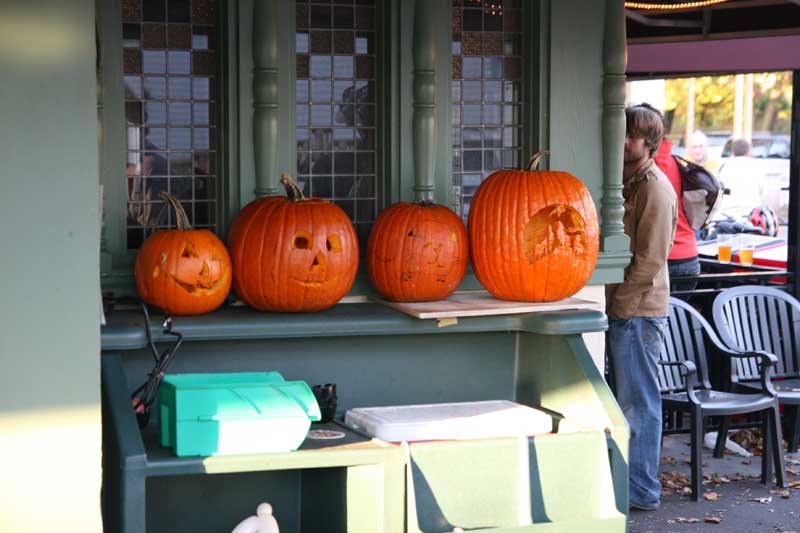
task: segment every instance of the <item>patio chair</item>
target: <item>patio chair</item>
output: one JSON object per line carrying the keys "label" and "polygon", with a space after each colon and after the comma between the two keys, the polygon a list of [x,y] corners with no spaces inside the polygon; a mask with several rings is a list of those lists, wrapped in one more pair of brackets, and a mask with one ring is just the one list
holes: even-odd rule
{"label": "patio chair", "polygon": [[[788,451],[792,453],[797,451],[800,438],[800,302],[790,295],[776,288],[749,285],[726,289],[715,298],[713,305],[713,319],[723,343],[734,350],[763,351],[777,355],[777,361],[772,376],[779,403],[783,405],[787,420],[787,431]],[[739,359],[731,369],[732,391],[750,391],[758,386],[759,374],[755,359]],[[730,422],[726,419],[723,424],[726,431]]]}
{"label": "patio chair", "polygon": [[[662,394],[662,406],[667,409],[689,413],[691,418],[691,477],[692,499],[697,501],[701,493],[702,473],[702,449],[704,433],[704,419],[710,416],[723,416],[761,412],[763,416],[763,449],[761,481],[766,484],[772,479],[773,461],[776,466],[777,485],[785,487],[785,467],[780,443],[782,439],[777,399],[767,371],[778,361],[775,356],[767,353],[734,351],[723,346],[708,323],[695,309],[685,302],[676,298],[670,298],[670,311],[664,344],[659,363],[659,383]],[[756,358],[761,359],[760,389],[743,393],[712,390],[709,381],[705,345],[705,338],[715,345],[721,353],[733,360]],[[717,448],[725,444],[724,434],[720,434]]]}

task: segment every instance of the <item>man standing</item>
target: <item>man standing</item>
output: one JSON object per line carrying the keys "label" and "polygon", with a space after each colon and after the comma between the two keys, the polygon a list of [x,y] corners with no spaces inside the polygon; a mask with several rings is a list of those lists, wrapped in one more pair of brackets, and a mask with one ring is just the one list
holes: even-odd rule
{"label": "man standing", "polygon": [[660,115],[647,106],[636,106],[626,109],[626,135],[624,149],[623,192],[625,211],[623,219],[625,231],[630,239],[631,262],[625,270],[623,283],[606,286],[606,310],[609,320],[607,348],[614,372],[616,396],[630,427],[631,434],[629,459],[630,479],[630,506],[635,509],[652,510],[660,506],[660,484],[657,477],[660,453],[662,415],[657,362],[663,346],[668,313],[669,283],[667,260],[673,241],[677,220],[677,198],[671,184],[652,159],[662,141],[663,127]]}
{"label": "man standing", "polygon": [[723,196],[722,205],[722,213],[737,219],[748,217],[753,209],[763,204],[763,197],[765,177],[764,170],[751,156],[751,145],[746,139],[737,139],[732,142],[731,150],[733,157],[726,162],[720,169],[719,177],[726,188],[730,190],[729,195]]}

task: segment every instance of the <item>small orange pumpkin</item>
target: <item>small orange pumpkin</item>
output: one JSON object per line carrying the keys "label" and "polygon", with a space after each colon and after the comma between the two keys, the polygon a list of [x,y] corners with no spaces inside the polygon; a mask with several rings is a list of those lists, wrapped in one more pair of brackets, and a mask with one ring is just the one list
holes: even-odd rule
{"label": "small orange pumpkin", "polygon": [[398,202],[381,212],[370,234],[367,251],[368,270],[373,286],[384,297],[390,300],[405,302],[429,301],[447,298],[459,285],[466,271],[469,253],[467,232],[461,219],[445,206],[422,202],[418,203]]}
{"label": "small orange pumpkin", "polygon": [[219,307],[227,297],[231,286],[231,260],[223,242],[213,233],[205,229],[192,229],[185,211],[178,201],[169,193],[161,191],[160,198],[169,202],[175,212],[177,229],[156,232],[146,239],[137,253],[135,264],[135,276],[138,293],[144,302],[162,309],[172,315],[193,315],[207,313]]}
{"label": "small orange pumpkin", "polygon": [[359,254],[357,237],[351,221],[341,208],[331,202],[317,198],[305,198],[296,183],[284,173],[280,180],[287,192],[287,196],[271,196],[256,199],[244,207],[233,222],[228,239],[234,272],[234,287],[239,297],[251,307],[265,311],[293,312],[316,311],[333,306],[350,290],[358,269]]}
{"label": "small orange pumpkin", "polygon": [[590,278],[597,260],[599,247],[599,229],[595,205],[588,190],[580,180],[567,172],[533,170],[541,157],[550,152],[544,151],[532,157],[527,170],[503,170],[493,173],[478,188],[472,202],[468,221],[473,266],[476,276],[486,289],[496,297],[505,300],[535,302],[557,301],[572,295],[582,288]]}

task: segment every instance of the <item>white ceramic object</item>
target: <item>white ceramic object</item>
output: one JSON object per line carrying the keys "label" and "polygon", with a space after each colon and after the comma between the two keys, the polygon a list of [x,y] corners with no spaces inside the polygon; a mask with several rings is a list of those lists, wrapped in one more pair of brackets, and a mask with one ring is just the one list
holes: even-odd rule
{"label": "white ceramic object", "polygon": [[257,508],[257,512],[256,516],[251,516],[242,521],[233,529],[232,533],[279,533],[279,527],[272,513],[272,506],[268,503],[261,503]]}

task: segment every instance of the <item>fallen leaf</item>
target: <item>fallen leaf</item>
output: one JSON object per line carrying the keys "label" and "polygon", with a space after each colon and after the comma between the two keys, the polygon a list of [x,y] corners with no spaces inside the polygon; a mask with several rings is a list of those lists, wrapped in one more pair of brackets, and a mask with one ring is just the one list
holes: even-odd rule
{"label": "fallen leaf", "polygon": [[755,497],[751,499],[751,501],[755,501],[764,504],[768,504],[772,502],[772,497],[770,496],[768,497]]}
{"label": "fallen leaf", "polygon": [[703,495],[705,500],[711,501],[715,501],[719,500],[719,494],[715,492],[707,492]]}
{"label": "fallen leaf", "polygon": [[704,522],[709,523],[713,523],[717,524],[721,523],[721,518],[719,517],[705,517],[704,520]]}
{"label": "fallen leaf", "polygon": [[700,522],[700,519],[691,517],[692,518],[682,517],[676,517],[676,521],[679,523],[696,523]]}
{"label": "fallen leaf", "polygon": [[793,475],[800,476],[800,470],[795,469],[787,467],[786,470],[786,472]]}
{"label": "fallen leaf", "polygon": [[787,456],[785,456],[785,459],[786,463],[800,465],[800,460]]}
{"label": "fallen leaf", "polygon": [[770,490],[770,494],[776,494],[782,498],[786,499],[790,498],[790,491],[787,489],[777,489],[775,490]]}
{"label": "fallen leaf", "polygon": [[788,481],[787,485],[791,488],[800,488],[800,481],[794,480],[790,481]]}
{"label": "fallen leaf", "polygon": [[674,465],[678,462],[677,461],[674,457],[670,456],[665,456],[661,458],[661,462],[665,464],[669,464]]}

